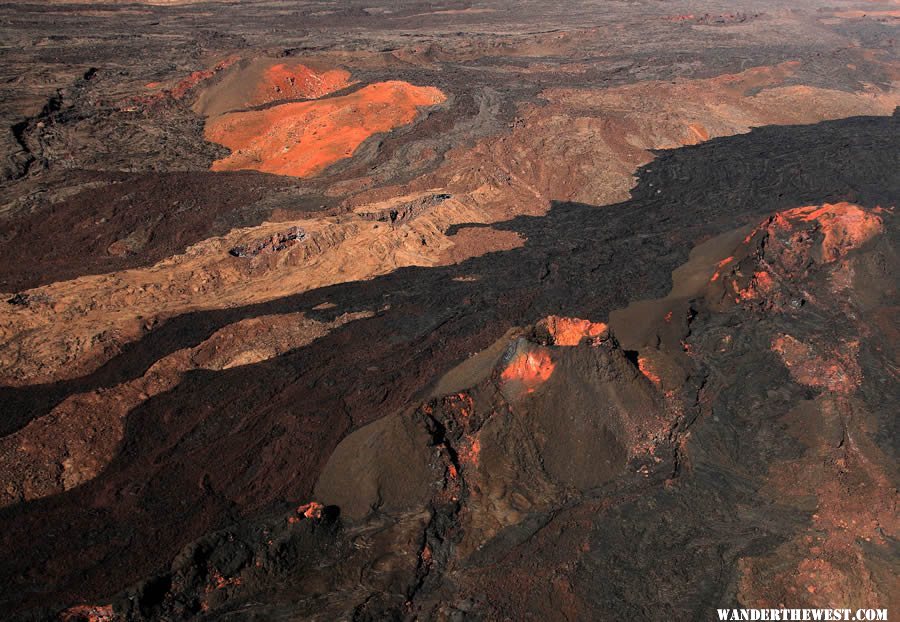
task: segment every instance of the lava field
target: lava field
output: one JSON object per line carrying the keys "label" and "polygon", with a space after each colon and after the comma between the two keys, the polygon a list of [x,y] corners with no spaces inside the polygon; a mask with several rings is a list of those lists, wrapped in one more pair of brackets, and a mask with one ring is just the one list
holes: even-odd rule
{"label": "lava field", "polygon": [[899,613],[900,281],[900,60],[896,51],[900,13],[896,1],[722,0],[500,1],[54,0],[0,3],[0,420],[0,619],[83,622],[298,620],[715,620],[717,609],[878,609]]}

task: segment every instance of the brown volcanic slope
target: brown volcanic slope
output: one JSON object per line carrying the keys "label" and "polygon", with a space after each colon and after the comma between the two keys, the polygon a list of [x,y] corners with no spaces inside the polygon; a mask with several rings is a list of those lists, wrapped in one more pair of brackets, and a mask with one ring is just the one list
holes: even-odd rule
{"label": "brown volcanic slope", "polygon": [[546,3],[293,3],[269,2],[3,5],[2,120],[5,127],[0,210],[0,579],[0,606],[7,618],[62,620],[283,619],[707,619],[716,606],[896,607],[897,297],[898,106],[895,6],[889,3],[743,2],[737,5],[571,2],[564,13]]}

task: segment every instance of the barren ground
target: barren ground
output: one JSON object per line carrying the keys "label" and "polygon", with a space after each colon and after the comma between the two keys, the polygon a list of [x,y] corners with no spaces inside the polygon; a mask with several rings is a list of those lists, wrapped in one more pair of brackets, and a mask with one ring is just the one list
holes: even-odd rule
{"label": "barren ground", "polygon": [[0,551],[0,607],[5,618],[27,620],[455,620],[710,619],[720,607],[877,607],[899,612],[897,571],[898,225],[900,150],[896,2],[588,2],[266,2],[127,2],[0,4]]}

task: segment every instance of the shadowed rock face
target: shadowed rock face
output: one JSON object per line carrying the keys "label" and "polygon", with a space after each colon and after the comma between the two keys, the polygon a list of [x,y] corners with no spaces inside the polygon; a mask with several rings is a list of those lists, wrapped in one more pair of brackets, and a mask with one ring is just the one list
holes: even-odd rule
{"label": "shadowed rock face", "polygon": [[39,213],[3,221],[0,225],[0,236],[7,241],[9,249],[20,261],[3,263],[0,286],[4,291],[29,289],[42,284],[93,273],[102,273],[156,262],[210,236],[223,234],[232,228],[254,224],[266,208],[258,205],[267,194],[297,187],[291,180],[249,173],[231,173],[223,175],[178,173],[158,175],[89,173],[86,188],[55,205],[49,213]]}
{"label": "shadowed rock face", "polygon": [[0,117],[4,125],[0,228],[0,606],[8,618],[29,620],[330,619],[706,619],[714,607],[896,607],[897,289],[898,104],[890,8],[863,15],[803,0],[790,8],[762,1],[727,8],[630,3],[598,10],[595,3],[483,5],[279,3],[101,6],[58,4],[0,7],[7,27]]}

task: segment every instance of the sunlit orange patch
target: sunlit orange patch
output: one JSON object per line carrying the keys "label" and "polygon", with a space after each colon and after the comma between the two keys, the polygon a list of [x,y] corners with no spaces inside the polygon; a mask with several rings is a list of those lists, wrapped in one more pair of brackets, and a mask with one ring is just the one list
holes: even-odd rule
{"label": "sunlit orange patch", "polygon": [[268,68],[262,73],[262,78],[247,103],[248,106],[260,105],[287,99],[312,99],[319,98],[350,86],[350,74],[347,70],[335,69],[319,72],[301,64],[291,64],[281,63]]}
{"label": "sunlit orange patch", "polygon": [[687,125],[690,133],[690,143],[695,144],[709,140],[709,133],[703,125],[695,123]]}
{"label": "sunlit orange patch", "polygon": [[710,279],[710,283],[717,281],[721,276],[720,272],[721,268],[722,268],[732,262],[735,259],[732,257],[727,257],[717,263],[717,269],[714,273]]}
{"label": "sunlit orange patch", "polygon": [[741,300],[752,300],[761,298],[774,289],[775,284],[771,275],[765,271],[757,271],[746,288],[737,290],[737,292]]}
{"label": "sunlit orange patch", "polygon": [[753,229],[744,239],[742,244],[747,245],[753,240],[754,236],[765,228],[766,224],[765,222],[753,228]]}
{"label": "sunlit orange patch", "polygon": [[232,149],[232,154],[213,163],[212,170],[219,171],[248,169],[299,177],[314,175],[333,163],[352,156],[356,149],[370,136],[413,122],[420,107],[438,104],[447,99],[441,91],[433,87],[421,87],[397,80],[370,85],[348,95],[323,100],[284,104],[257,111],[229,113],[208,121],[205,130],[206,139]]}
{"label": "sunlit orange patch", "polygon": [[821,206],[807,206],[784,211],[781,215],[790,220],[797,220],[805,222],[817,222],[824,237],[822,244],[822,256],[824,263],[837,260],[851,250],[860,246],[883,231],[883,221],[873,210],[869,211],[850,203],[843,202],[835,204],[825,204]]}
{"label": "sunlit orange patch", "polygon": [[310,502],[299,506],[296,510],[296,514],[310,520],[317,520],[322,518],[324,510],[324,505],[315,501]]}
{"label": "sunlit orange patch", "polygon": [[607,324],[600,322],[593,322],[584,319],[555,316],[551,315],[541,321],[546,327],[552,338],[554,345],[561,346],[576,346],[585,338],[596,338],[602,336],[608,329]]}
{"label": "sunlit orange patch", "polygon": [[537,349],[518,355],[501,374],[501,378],[505,381],[517,380],[523,383],[530,391],[550,378],[555,366],[546,350]]}
{"label": "sunlit orange patch", "polygon": [[656,370],[651,360],[648,357],[638,356],[638,367],[641,373],[657,386],[661,386],[661,379]]}

